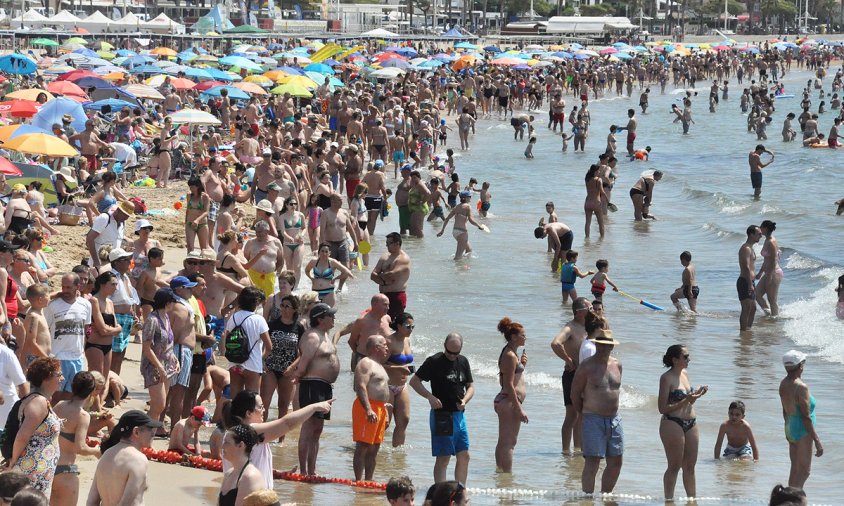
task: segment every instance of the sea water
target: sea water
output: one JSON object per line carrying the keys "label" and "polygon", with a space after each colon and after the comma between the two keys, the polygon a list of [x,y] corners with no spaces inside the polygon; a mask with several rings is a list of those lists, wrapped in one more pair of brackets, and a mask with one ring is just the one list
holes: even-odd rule
{"label": "sea water", "polygon": [[[545,128],[548,112],[537,113],[535,160],[522,157],[526,141],[514,141],[509,120],[479,119],[469,151],[460,151],[456,132],[449,138],[463,185],[472,177],[491,183],[490,235],[470,227],[471,258],[453,261],[455,242],[449,229],[437,239],[440,223],[426,224],[424,239],[405,239],[404,247],[413,261],[407,304],[416,326],[412,339],[417,368],[428,355],[441,351],[445,334],[458,331],[465,339],[463,351],[473,370],[476,392],[466,411],[471,443],[468,487],[482,490],[471,497],[473,504],[592,504],[592,499],[579,499],[583,457],[562,455],[560,429],[564,413],[561,383],[562,361],[551,352],[550,342],[573,314],[561,304],[559,279],[550,272],[545,240],[536,240],[532,233],[548,201],[554,201],[559,219],[573,228],[580,269],[592,269],[599,258],[609,259],[609,277],[624,291],[667,309],[658,313],[609,290],[604,297],[606,312],[620,345],[612,352],[623,364],[621,407],[625,436],[624,464],[615,491],[617,504],[660,504],[666,461],[658,430],[657,397],[662,355],[670,344],[683,343],[690,351],[689,376],[694,386],[709,384],[709,392],[695,404],[700,436],[696,476],[700,504],[766,504],[773,485],[787,482],[790,465],[777,386],[784,373],[780,356],[795,347],[809,354],[804,377],[817,401],[817,429],[826,453],[814,461],[806,489],[811,503],[844,504],[843,398],[844,324],[835,317],[835,279],[844,272],[841,250],[844,217],[835,215],[834,202],[844,196],[841,180],[842,150],[810,149],[780,140],[781,123],[788,112],[799,113],[799,98],[779,100],[765,146],[776,154],[776,161],[765,169],[762,199],[753,200],[746,156],[760,141],[746,131],[746,117],[739,110],[741,87],[732,79],[729,100],[721,101],[716,114],[708,113],[708,83],[703,82],[693,102],[694,124],[685,136],[669,110],[677,95],[660,95],[658,86],[653,86],[647,115],[638,110],[638,88],[631,99],[611,94],[590,102],[592,122],[585,153],[561,153],[561,138]],[[785,276],[780,289],[781,316],[773,318],[758,313],[752,332],[739,333],[735,281],[739,273],[737,254],[748,226],[766,219],[775,220]],[[494,456],[498,426],[492,400],[499,390],[497,360],[504,342],[495,325],[504,315],[525,325],[527,337],[526,411],[531,423],[522,426],[511,475],[496,474]],[[653,146],[650,162],[629,162],[623,155],[626,132],[619,133],[619,177],[611,199],[620,209],[609,216],[606,239],[600,240],[594,219],[591,239],[584,240],[584,174],[603,151],[609,124],[625,125],[627,108],[636,107],[639,123],[636,147]],[[417,504],[432,481],[427,401],[411,391],[412,410],[405,448],[391,449],[389,429],[378,458],[375,480],[384,482],[391,476],[410,475],[419,490]],[[343,371],[335,386],[336,403],[322,436],[317,471],[324,476],[352,478],[351,404],[355,400],[348,366],[350,351],[343,338],[338,348]],[[760,462],[713,460],[713,450],[719,426],[727,417],[727,406],[735,399],[744,400],[760,452]],[[384,504],[384,496],[335,485],[302,485],[276,481],[281,500],[307,504]],[[677,314],[668,298],[681,280],[679,253],[691,251],[701,291],[697,315]],[[656,184],[651,211],[659,220],[635,223],[628,191],[644,170],[662,169],[666,176]],[[339,297],[338,329],[358,316],[377,289],[364,270]],[[378,223],[370,265],[384,252],[384,234],[398,229],[395,205],[388,218]],[[297,464],[295,431],[275,453],[275,468],[288,470]],[[797,96],[811,73],[794,71],[785,76],[786,89]],[[821,132],[827,132],[836,113],[832,110],[820,117]],[[589,296],[588,278],[577,282],[578,294]],[[686,496],[679,476],[675,496]],[[573,97],[567,96],[567,120]],[[814,111],[819,102],[813,90]]]}

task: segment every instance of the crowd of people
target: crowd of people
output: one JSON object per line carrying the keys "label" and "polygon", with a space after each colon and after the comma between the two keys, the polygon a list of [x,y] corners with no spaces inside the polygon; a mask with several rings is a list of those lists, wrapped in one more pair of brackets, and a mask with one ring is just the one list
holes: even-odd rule
{"label": "crowd of people", "polygon": [[[548,129],[560,127],[564,153],[569,139],[583,151],[591,126],[590,101],[611,94],[631,96],[638,84],[641,113],[647,113],[649,86],[687,88],[711,79],[710,111],[726,99],[731,78],[746,87],[740,105],[761,140],[774,112],[775,88],[793,64],[815,71],[817,78],[803,92],[799,122],[806,147],[819,144],[817,116],[810,113],[812,86],[819,90],[834,53],[826,48],[782,52],[766,46],[758,56],[736,50],[670,55],[636,53],[630,60],[549,58],[550,65],[522,71],[494,64],[491,57],[399,73],[393,80],[366,79],[355,57],[381,62],[382,47],[372,41],[336,57],[336,75],[316,84],[311,98],[255,93],[243,100],[230,98],[227,89],[212,98],[184,82],[189,73],[181,69],[158,85],[161,98],[89,113],[78,133],[71,113],[53,125],[53,134],[78,148],[80,157],[47,159],[55,168],[58,202],[83,208],[89,224],[84,243],[88,258],[65,273],[52,266],[42,249],[45,233],[60,233],[37,180],[6,183],[5,233],[0,243],[0,319],[3,340],[0,409],[11,445],[0,482],[30,486],[57,504],[75,504],[80,493],[77,456],[100,457],[87,504],[139,503],[146,487],[147,461],[141,450],[162,436],[172,451],[224,459],[224,473],[218,503],[239,505],[273,487],[271,444],[299,426],[298,455],[301,473],[317,475],[321,433],[330,418],[339,374],[338,341],[347,334],[356,399],[351,410],[355,480],[374,480],[378,451],[391,424],[393,447],[404,445],[410,421],[410,390],[428,400],[434,486],[430,504],[463,504],[468,500],[469,432],[465,412],[476,391],[462,335],[449,332],[440,351],[414,366],[412,296],[408,295],[413,263],[401,246],[406,237],[423,238],[425,220],[441,222],[440,237],[451,221],[457,261],[472,253],[468,225],[488,231],[483,221],[493,204],[490,181],[461,183],[447,132],[457,129],[461,150],[471,149],[477,120],[510,118],[516,140],[528,139],[527,159],[542,121],[524,111],[548,108]],[[552,272],[560,274],[563,299],[574,315],[550,344],[554,354],[564,361],[562,451],[583,455],[582,491],[612,493],[622,468],[625,438],[618,404],[624,368],[612,350],[620,343],[603,311],[602,295],[613,283],[608,259],[597,260],[595,271],[578,269],[573,228],[559,221],[551,201],[534,237],[547,240]],[[672,500],[681,469],[686,496],[697,495],[694,472],[700,437],[693,404],[708,391],[689,380],[690,349],[678,343],[665,351],[658,401],[659,431],[668,461],[663,481],[665,498]],[[529,363],[524,325],[505,317],[497,324],[505,342],[498,360],[501,389],[493,401],[500,428],[494,457],[498,470],[511,473],[521,423],[528,423],[524,372]],[[782,357],[786,373],[780,387],[791,463],[788,486],[773,493],[796,498],[809,476],[812,456],[824,453],[815,427],[815,401],[801,377],[807,356],[794,349]],[[741,331],[752,328],[757,305],[774,316],[782,274],[773,221],[751,226],[739,251]],[[171,274],[164,271],[166,251],[126,182],[126,173],[142,176],[143,169],[163,192],[176,176],[187,180],[184,208],[184,261]],[[590,236],[593,216],[604,238],[619,158],[646,161],[652,148],[637,149],[637,110],[630,108],[624,126],[610,125],[605,151],[586,173],[585,238]],[[714,457],[761,458],[742,401],[734,401],[718,434]],[[345,285],[367,270],[373,286],[369,309],[347,326],[336,325],[335,315]],[[141,346],[139,372],[149,397],[149,409],[114,415],[128,393],[125,358],[129,345]],[[661,170],[644,173],[629,190],[634,220],[655,219],[650,207]],[[682,285],[670,296],[678,309],[695,311],[699,290],[691,252],[681,253]],[[215,116],[220,127],[180,129],[170,115],[190,108]],[[413,503],[414,486],[404,477],[390,481],[386,492],[392,504]],[[761,143],[748,157],[755,197],[761,196],[763,154],[770,153]],[[40,71],[35,77],[3,76],[19,90],[47,90],[51,82]],[[694,123],[691,110],[696,92],[689,91],[674,111],[686,134]],[[429,43],[388,49],[394,54],[437,55],[443,48]],[[390,210],[392,198],[398,211],[399,231],[375,231]],[[832,79],[831,110],[839,109],[844,71]],[[592,300],[578,296],[575,283],[589,275]],[[291,73],[303,66],[292,54],[281,58],[278,65]],[[386,252],[375,260],[369,254],[383,236]],[[128,72],[117,85],[138,85],[138,75]],[[794,139],[790,116],[785,119],[784,142]],[[753,246],[765,237],[758,271]],[[216,425],[206,448],[202,426]],[[625,132],[625,151],[615,149],[619,132]],[[837,118],[827,146],[837,147]],[[88,437],[103,438],[98,449],[87,446]],[[268,412],[275,395],[279,417]],[[575,101],[567,119],[565,97]],[[605,463],[599,487],[595,486],[602,459]],[[292,51],[296,40],[278,46]],[[195,57],[208,51],[186,48]],[[452,456],[454,480],[447,480]]]}

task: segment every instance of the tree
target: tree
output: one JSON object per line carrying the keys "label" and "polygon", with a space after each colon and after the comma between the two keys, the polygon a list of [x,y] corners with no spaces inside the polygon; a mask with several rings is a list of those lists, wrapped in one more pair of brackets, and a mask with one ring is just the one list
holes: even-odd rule
{"label": "tree", "polygon": [[[710,0],[700,7],[701,12],[708,14],[719,15],[724,13],[724,4],[723,0]],[[746,6],[742,3],[736,0],[728,0],[727,5],[727,10],[730,15],[738,15],[747,12]]]}
{"label": "tree", "polygon": [[614,12],[614,7],[609,4],[598,4],[594,5],[580,5],[580,11],[583,16],[605,16]]}
{"label": "tree", "polygon": [[[429,10],[432,8],[432,4],[430,0],[416,0],[416,6],[422,11],[424,16],[423,21],[423,27],[427,26],[427,18]],[[438,26],[436,18],[432,22],[432,27],[435,28]]]}

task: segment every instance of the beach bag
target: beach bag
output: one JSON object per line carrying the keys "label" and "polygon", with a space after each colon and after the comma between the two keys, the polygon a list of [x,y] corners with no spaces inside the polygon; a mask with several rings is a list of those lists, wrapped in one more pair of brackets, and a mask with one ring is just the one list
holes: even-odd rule
{"label": "beach bag", "polygon": [[257,341],[250,347],[247,333],[242,326],[245,321],[253,315],[251,314],[235,325],[229,333],[225,340],[225,349],[224,356],[230,363],[237,364],[241,364],[247,361]]}
{"label": "beach bag", "polygon": [[[2,436],[2,442],[0,450],[0,454],[2,454],[3,459],[8,460],[12,457],[14,442],[23,420],[23,416],[19,416],[20,408],[23,401],[32,396],[41,394],[34,392],[15,402],[8,416]],[[49,409],[48,414],[49,417]]]}

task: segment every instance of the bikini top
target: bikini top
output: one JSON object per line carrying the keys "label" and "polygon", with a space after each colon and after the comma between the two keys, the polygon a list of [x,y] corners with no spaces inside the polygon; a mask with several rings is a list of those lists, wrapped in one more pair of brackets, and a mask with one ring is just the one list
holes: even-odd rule
{"label": "bikini top", "polygon": [[292,223],[290,223],[286,220],[287,219],[283,220],[284,224],[284,229],[297,228],[302,228],[303,224],[303,220],[302,216],[299,216],[298,220]]}
{"label": "bikini top", "polygon": [[239,482],[245,469],[251,463],[248,461],[242,468],[239,474],[234,488],[233,488],[224,494],[220,492],[218,500],[218,504],[221,506],[234,506],[236,501],[239,486]]}
{"label": "bikini top", "polygon": [[220,267],[217,268],[217,271],[229,274],[237,274],[237,271],[231,267],[224,267],[225,261],[228,257],[233,256],[231,253],[227,253],[223,258],[220,264]]}
{"label": "bikini top", "polygon": [[72,443],[75,443],[75,437],[76,437],[75,433],[61,432],[59,432],[59,436],[67,440]]}
{"label": "bikini top", "polygon": [[[517,363],[516,370],[515,368],[515,373],[518,374],[523,372],[525,368],[524,366],[521,362],[521,360],[520,359]],[[508,346],[505,346],[502,350],[499,357],[499,363],[505,352],[508,350]],[[499,377],[501,374],[501,372],[499,372]]]}
{"label": "bikini top", "polygon": [[414,362],[414,357],[412,353],[404,354],[400,353],[400,354],[391,355],[388,359],[389,362],[398,365],[408,365]]}
{"label": "bikini top", "polygon": [[314,278],[320,279],[333,280],[334,269],[330,265],[321,271],[315,264],[312,270]]}
{"label": "bikini top", "polygon": [[198,210],[204,210],[204,205],[201,199],[201,197],[199,203],[195,205],[192,204],[192,201],[189,197],[187,200],[186,207],[187,209]]}
{"label": "bikini top", "polygon": [[115,314],[103,313],[101,311],[101,315],[105,324],[110,326],[114,326],[116,325]]}
{"label": "bikini top", "polygon": [[668,399],[669,403],[675,403],[681,401],[693,392],[693,388],[689,387],[688,391],[682,389],[678,389],[672,390],[669,394]]}

